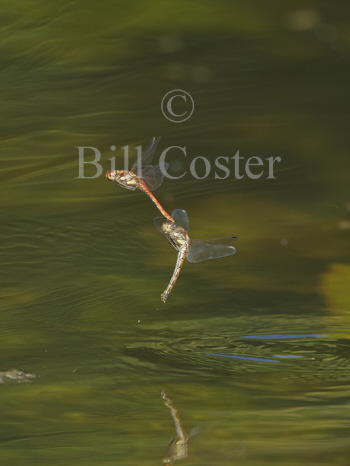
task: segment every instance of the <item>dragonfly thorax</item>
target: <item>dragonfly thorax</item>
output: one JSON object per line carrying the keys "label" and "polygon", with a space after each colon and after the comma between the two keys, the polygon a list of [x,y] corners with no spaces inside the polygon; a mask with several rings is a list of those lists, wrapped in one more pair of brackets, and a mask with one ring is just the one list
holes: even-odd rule
{"label": "dragonfly thorax", "polygon": [[182,228],[177,226],[173,222],[165,221],[162,226],[163,231],[166,235],[170,243],[178,250],[187,250],[189,243],[189,238],[187,232]]}
{"label": "dragonfly thorax", "polygon": [[139,182],[139,179],[136,174],[131,171],[117,170],[112,170],[108,172],[107,171],[106,176],[109,181],[113,181],[121,186],[131,190],[135,190],[138,186]]}

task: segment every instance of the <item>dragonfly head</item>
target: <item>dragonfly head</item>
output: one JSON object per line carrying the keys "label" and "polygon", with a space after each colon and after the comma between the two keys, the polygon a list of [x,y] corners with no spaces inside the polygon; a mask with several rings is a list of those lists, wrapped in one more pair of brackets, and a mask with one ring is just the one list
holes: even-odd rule
{"label": "dragonfly head", "polygon": [[117,171],[113,170],[109,171],[105,174],[106,178],[110,181],[116,181]]}
{"label": "dragonfly head", "polygon": [[166,220],[161,226],[162,229],[165,234],[169,234],[173,231],[174,227],[174,223],[169,221],[170,220]]}

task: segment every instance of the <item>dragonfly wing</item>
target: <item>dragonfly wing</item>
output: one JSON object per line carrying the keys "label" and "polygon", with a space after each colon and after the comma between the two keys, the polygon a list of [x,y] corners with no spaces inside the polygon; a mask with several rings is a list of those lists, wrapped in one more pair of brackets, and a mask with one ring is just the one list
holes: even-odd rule
{"label": "dragonfly wing", "polygon": [[163,217],[158,217],[154,219],[154,224],[159,231],[163,234],[165,234],[169,243],[178,251],[180,251],[178,244],[175,242],[174,241],[169,234],[165,233],[162,227],[165,222],[169,222],[170,221]]}
{"label": "dragonfly wing", "polygon": [[[142,153],[141,158],[141,166],[144,167],[150,164],[153,158],[156,149],[160,141],[161,137],[157,138],[153,137],[145,149]],[[132,167],[131,170],[135,172],[138,166],[138,161],[136,161]]]}
{"label": "dragonfly wing", "polygon": [[219,258],[231,255],[235,253],[236,249],[232,246],[215,244],[201,243],[202,242],[194,243],[191,242],[189,251],[187,255],[188,262],[198,262],[210,259]]}
{"label": "dragonfly wing", "polygon": [[216,245],[226,245],[232,242],[233,241],[238,239],[237,237],[233,236],[231,237],[216,238],[208,239],[193,239],[190,241],[194,244],[197,244],[202,243]]}
{"label": "dragonfly wing", "polygon": [[162,228],[162,226],[166,220],[164,217],[156,217],[158,218],[154,218],[154,224],[157,229],[162,233],[165,234],[165,233]]}
{"label": "dragonfly wing", "polygon": [[162,183],[167,170],[168,170],[169,166],[169,164],[167,163],[162,163],[164,164],[159,164],[155,166],[154,167],[154,172],[156,184],[156,187],[153,189],[157,189]]}
{"label": "dragonfly wing", "polygon": [[152,191],[158,188],[162,183],[164,176],[164,175],[163,171],[168,169],[169,165],[170,164],[166,163],[161,165],[163,166],[161,168],[159,164],[155,166],[149,165],[147,166],[142,169],[142,176],[141,174],[142,179],[146,184],[148,188]]}
{"label": "dragonfly wing", "polygon": [[187,232],[189,231],[189,223],[188,216],[186,211],[181,209],[175,209],[172,213],[171,215],[172,217],[175,221],[176,225],[182,228]]}
{"label": "dragonfly wing", "polygon": [[141,177],[147,186],[151,191],[155,190],[157,186],[156,187],[155,167],[151,165],[148,165],[142,169]]}

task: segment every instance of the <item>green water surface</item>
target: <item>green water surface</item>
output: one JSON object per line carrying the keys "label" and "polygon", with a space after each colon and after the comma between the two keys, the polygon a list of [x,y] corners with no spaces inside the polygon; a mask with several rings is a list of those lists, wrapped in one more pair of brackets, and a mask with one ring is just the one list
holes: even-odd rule
{"label": "green water surface", "polygon": [[[350,452],[350,226],[349,157],[350,7],[344,2],[201,1],[71,1],[2,1],[0,33],[1,153],[0,178],[0,372],[15,370],[37,375],[28,382],[3,377],[0,386],[0,466],[63,465],[160,465],[175,431],[173,421],[159,394],[165,389],[177,409],[190,438],[188,458],[177,464],[211,466],[348,465]],[[175,150],[169,154],[170,173],[183,179],[166,179],[155,193],[168,212],[178,208],[188,211],[191,237],[200,238],[237,235],[235,256],[194,264],[187,262],[166,305],[160,299],[175,266],[176,252],[152,225],[158,211],[144,193],[124,190],[103,177],[78,179],[78,145],[99,148],[104,172],[109,169],[112,155],[123,166],[123,146],[145,144],[154,136],[163,136],[155,158],[168,146],[187,146],[187,158]],[[241,157],[280,157],[273,179],[267,178],[266,167],[261,179],[236,178],[232,160],[228,179],[215,179],[214,162],[218,156],[233,157],[239,149]],[[182,123],[172,123],[163,116],[160,105],[163,96],[172,89],[182,89],[190,93],[196,106],[191,118]],[[213,166],[209,178],[195,179],[189,171],[191,160],[204,155]],[[87,177],[95,174],[91,165],[86,168]]]}

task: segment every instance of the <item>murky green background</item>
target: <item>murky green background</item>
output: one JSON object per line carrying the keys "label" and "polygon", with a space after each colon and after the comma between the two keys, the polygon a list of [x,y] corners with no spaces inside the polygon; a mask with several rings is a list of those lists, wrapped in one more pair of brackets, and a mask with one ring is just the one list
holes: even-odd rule
{"label": "murky green background", "polygon": [[[5,1],[1,5],[0,47],[1,57],[0,277],[1,281],[0,372],[17,369],[37,376],[28,383],[1,377],[0,465],[161,465],[168,441],[174,437],[174,423],[159,394],[164,388],[178,409],[185,430],[193,432],[185,465],[348,465],[350,426],[350,283],[349,102],[350,62],[349,6],[344,2],[246,1],[190,2],[182,1]],[[159,300],[173,270],[177,254],[152,225],[157,211],[144,193],[127,191],[101,178],[78,180],[78,146],[96,146],[102,153],[103,172],[109,170],[109,157],[116,155],[118,165],[123,166],[122,146],[144,144],[159,134],[163,138],[156,157],[169,145],[187,146],[187,159],[172,151],[173,175],[182,174],[194,157],[205,156],[213,163],[217,156],[232,157],[239,149],[241,157],[281,157],[273,179],[236,179],[233,170],[226,180],[214,179],[214,167],[207,179],[197,180],[189,174],[177,181],[166,179],[155,194],[169,212],[178,207],[188,211],[193,238],[238,235],[236,256],[195,264],[187,263],[166,305]],[[185,89],[194,98],[195,110],[190,119],[178,125],[165,119],[159,106],[164,94],[173,89]],[[205,353],[265,359],[279,363],[209,356]],[[85,172],[91,176],[96,172],[90,165]]]}

